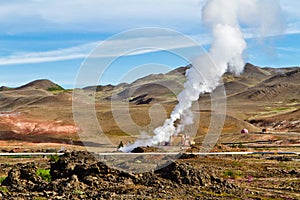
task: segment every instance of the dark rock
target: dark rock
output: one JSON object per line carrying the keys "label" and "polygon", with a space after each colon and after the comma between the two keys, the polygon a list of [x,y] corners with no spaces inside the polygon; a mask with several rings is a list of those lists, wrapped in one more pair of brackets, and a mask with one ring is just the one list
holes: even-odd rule
{"label": "dark rock", "polygon": [[183,153],[179,155],[178,159],[192,159],[200,157],[199,156],[194,154],[188,153],[189,154],[185,153]]}
{"label": "dark rock", "polygon": [[148,146],[144,147],[137,147],[135,148],[130,152],[134,153],[138,153],[153,152],[158,152],[159,150],[159,149],[155,147],[151,147]]}
{"label": "dark rock", "polygon": [[158,169],[154,172],[135,174],[122,171],[109,167],[104,163],[96,159],[92,154],[85,152],[73,152],[64,154],[57,162],[51,162],[50,174],[52,175],[52,182],[44,182],[36,173],[37,166],[33,163],[18,165],[8,172],[8,176],[3,183],[11,193],[1,193],[5,199],[33,199],[38,196],[50,199],[131,199],[135,197],[142,199],[146,197],[153,198],[172,198],[173,195],[186,196],[193,196],[194,192],[199,192],[203,189],[209,189],[216,193],[229,193],[233,192],[236,194],[240,191],[238,187],[224,180],[217,177],[207,170],[200,168],[196,168],[190,163],[171,162],[163,168]]}

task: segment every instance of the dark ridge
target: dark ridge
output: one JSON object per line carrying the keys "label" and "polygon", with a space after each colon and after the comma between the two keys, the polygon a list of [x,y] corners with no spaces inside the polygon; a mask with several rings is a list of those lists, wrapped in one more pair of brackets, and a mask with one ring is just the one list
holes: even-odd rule
{"label": "dark ridge", "polygon": [[0,91],[6,91],[14,89],[9,87],[3,86],[1,86],[0,89]]}
{"label": "dark ridge", "polygon": [[111,91],[116,87],[110,84],[107,85],[103,85],[105,86],[100,85],[94,86],[89,86],[82,89],[86,90],[90,90],[98,92],[100,91],[102,92]]}

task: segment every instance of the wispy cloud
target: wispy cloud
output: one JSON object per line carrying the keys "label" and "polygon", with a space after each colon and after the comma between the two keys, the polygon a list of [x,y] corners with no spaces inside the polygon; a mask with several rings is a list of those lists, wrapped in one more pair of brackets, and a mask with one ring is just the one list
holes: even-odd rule
{"label": "wispy cloud", "polygon": [[287,52],[292,52],[293,53],[300,52],[300,49],[299,48],[291,47],[276,47],[276,50]]}
{"label": "wispy cloud", "polygon": [[[196,34],[198,35],[185,36],[163,35],[151,36],[147,37],[139,36],[128,38],[122,38],[113,40],[103,41],[96,41],[87,43],[77,46],[55,50],[39,52],[16,52],[10,56],[0,57],[0,65],[13,65],[18,64],[39,63],[60,61],[69,60],[79,59],[83,59],[87,58],[90,54],[98,45],[102,45],[102,50],[92,56],[100,58],[124,56],[130,56],[143,54],[160,51],[171,51],[175,49],[188,48],[192,47],[196,45],[206,45],[210,43],[211,39],[210,34]],[[254,30],[245,30],[245,37],[248,39],[255,38],[259,37]],[[295,28],[291,24],[285,34],[290,34],[299,33],[300,29],[299,30]],[[182,37],[187,37],[196,42],[186,42],[189,40],[182,40]],[[265,36],[268,37],[276,36],[277,35],[272,34]],[[150,48],[158,46],[161,48]],[[160,45],[154,45],[154,43],[158,44]]]}
{"label": "wispy cloud", "polygon": [[86,57],[91,50],[96,47],[97,43],[89,43],[87,44],[81,45],[79,46],[62,49],[50,51],[40,52],[29,52],[15,53],[15,54],[4,57],[0,57],[0,65],[9,65],[18,64],[39,63],[48,62],[59,61],[77,59],[81,59]]}
{"label": "wispy cloud", "polygon": [[[188,48],[196,45],[196,42],[186,42],[189,40],[181,40],[186,36],[158,36],[156,37],[144,37],[126,38],[113,40],[92,42],[78,46],[72,47],[56,50],[40,52],[29,52],[15,53],[11,55],[3,57],[0,57],[0,65],[13,65],[18,64],[39,63],[59,61],[67,60],[80,59],[84,59],[88,57],[92,50],[93,50],[99,45],[103,45],[98,48],[102,50],[93,54],[94,57],[103,58],[109,57],[130,56],[144,54],[152,52],[163,51],[169,51],[173,49]],[[194,38],[199,40],[202,45],[207,43],[208,41],[207,37],[203,35],[204,36],[194,36]],[[159,48],[155,47],[159,46]]]}

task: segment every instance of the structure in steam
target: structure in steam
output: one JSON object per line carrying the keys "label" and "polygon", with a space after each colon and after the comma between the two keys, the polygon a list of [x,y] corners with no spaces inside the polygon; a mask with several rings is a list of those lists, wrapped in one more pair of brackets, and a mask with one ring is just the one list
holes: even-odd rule
{"label": "structure in steam", "polygon": [[[243,29],[251,31],[255,30],[255,34],[262,36],[281,31],[283,26],[282,25],[281,11],[279,2],[274,0],[209,0],[203,8],[202,15],[203,22],[212,31],[213,39],[209,52],[207,54],[200,56],[193,61],[191,68],[187,70],[186,75],[187,80],[184,85],[184,89],[177,97],[179,102],[172,112],[169,119],[165,120],[164,124],[154,130],[154,136],[144,140],[139,140],[132,144],[119,149],[122,151],[128,152],[139,146],[150,146],[169,141],[171,136],[176,135],[184,130],[185,126],[189,125],[193,123],[193,114],[191,110],[192,103],[198,100],[200,95],[206,92],[212,92],[218,86],[222,76],[227,71],[238,74],[242,72],[244,67],[243,54],[247,46],[242,30]],[[175,121],[179,121],[180,123],[175,126]]]}

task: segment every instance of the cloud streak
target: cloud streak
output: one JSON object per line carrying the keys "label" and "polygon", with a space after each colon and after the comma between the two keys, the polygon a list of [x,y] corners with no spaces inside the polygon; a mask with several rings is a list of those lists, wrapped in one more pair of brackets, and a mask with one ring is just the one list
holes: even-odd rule
{"label": "cloud streak", "polygon": [[[168,51],[172,51],[173,49],[190,48],[192,47],[191,44],[186,44],[182,43],[173,36],[166,36],[162,35],[154,38],[150,36],[148,37],[124,38],[117,40],[113,40],[109,41],[108,49],[102,54],[97,56],[98,58],[115,57],[121,56],[124,51],[123,49],[132,49],[132,51],[127,54],[122,56],[132,56],[161,51],[163,50]],[[104,41],[95,41],[72,47],[62,49],[40,52],[31,52],[15,53],[11,55],[3,57],[0,57],[0,65],[12,65],[19,64],[40,63],[61,61],[79,59],[84,59],[88,57],[91,51]],[[199,45],[208,45],[211,41],[211,37],[208,33],[188,36],[198,42]],[[144,44],[142,45],[148,44],[149,47],[151,47],[151,40],[159,41],[162,47],[161,49],[146,48],[136,49],[131,48],[132,44]],[[250,30],[244,30],[244,34],[245,38],[249,39],[258,38],[259,35]],[[300,29],[296,29],[292,24],[287,30],[285,34],[292,34],[299,33]],[[276,34],[269,34],[264,37],[271,37],[276,36]],[[175,42],[169,42],[171,41],[177,41]]]}
{"label": "cloud streak", "polygon": [[82,59],[86,57],[91,50],[95,47],[96,47],[97,43],[89,43],[83,45],[57,50],[41,52],[32,52],[20,53],[16,53],[12,55],[4,57],[0,57],[0,65],[12,65],[19,64],[38,63],[50,62],[68,60],[78,59]]}
{"label": "cloud streak", "polygon": [[[131,56],[138,55],[165,50],[166,51],[170,51],[173,49],[187,48],[192,47],[192,45],[178,42],[169,42],[172,41],[177,41],[176,37],[168,36],[161,36],[159,37],[141,37],[124,39],[116,40],[110,40],[106,45],[107,49],[100,55],[96,55],[96,57],[101,58],[111,57],[126,56]],[[15,54],[0,58],[0,65],[13,65],[18,64],[39,63],[60,61],[69,60],[80,59],[84,59],[88,57],[91,51],[104,41],[97,41],[73,47],[62,49],[50,51],[41,52],[37,52],[15,53]],[[160,43],[162,48],[158,49],[151,48],[151,41],[153,40]],[[147,46],[149,48],[144,48],[141,45],[141,49],[135,49],[131,48],[132,44],[139,44],[139,43]],[[125,49],[130,49],[133,50],[129,52],[125,55],[122,55]],[[209,41],[202,36],[202,44],[206,43]]]}

